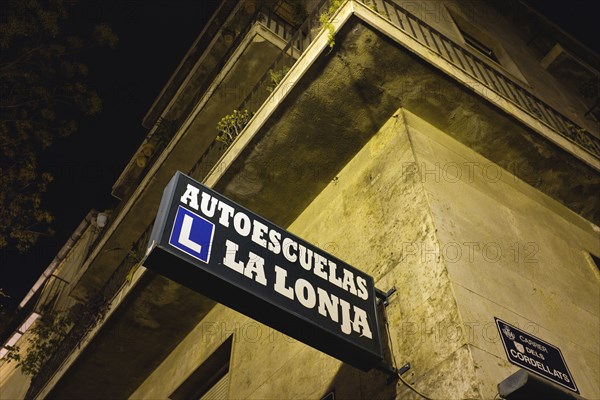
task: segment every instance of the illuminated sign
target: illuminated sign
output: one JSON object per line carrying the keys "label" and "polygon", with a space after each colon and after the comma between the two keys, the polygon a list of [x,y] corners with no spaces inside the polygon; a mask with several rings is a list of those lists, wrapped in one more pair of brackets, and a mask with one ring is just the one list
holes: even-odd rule
{"label": "illuminated sign", "polygon": [[145,266],[252,318],[354,366],[367,370],[382,361],[382,355],[373,278],[257,215],[178,171],[165,189],[150,240]]}

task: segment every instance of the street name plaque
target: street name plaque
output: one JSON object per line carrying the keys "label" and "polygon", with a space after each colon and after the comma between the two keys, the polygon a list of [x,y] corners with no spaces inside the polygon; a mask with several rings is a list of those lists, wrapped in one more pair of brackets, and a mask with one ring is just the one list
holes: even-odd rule
{"label": "street name plaque", "polygon": [[560,349],[502,320],[495,318],[496,324],[509,361],[514,364],[530,371],[572,391],[580,393],[562,355]]}

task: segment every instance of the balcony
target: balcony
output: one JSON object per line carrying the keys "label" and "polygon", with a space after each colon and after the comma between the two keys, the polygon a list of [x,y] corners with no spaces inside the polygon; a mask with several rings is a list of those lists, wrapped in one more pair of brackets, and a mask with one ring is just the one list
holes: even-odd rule
{"label": "balcony", "polygon": [[[459,44],[444,35],[404,9],[392,0],[373,0],[371,8],[410,37],[429,50],[466,74],[472,81],[467,84],[474,90],[484,92],[488,90],[515,106],[557,133],[563,138],[585,152],[577,155],[585,161],[590,161],[600,159],[600,141],[598,134],[594,135],[557,111],[542,100],[538,98],[514,79],[497,67],[491,66],[490,62],[476,52],[469,51]],[[555,140],[558,145],[565,144],[562,140]]]}
{"label": "balcony", "polygon": [[[216,148],[216,144],[211,145],[216,135],[215,127],[222,116],[234,109],[250,89],[247,82],[251,84],[268,71],[269,66],[292,35],[292,27],[267,9],[259,9],[251,17],[245,16],[245,10],[237,10],[248,20],[236,32],[236,37],[226,52],[214,50],[222,40],[222,30],[217,32],[218,38],[212,38],[213,45],[200,56],[194,66],[188,68],[189,75],[185,80],[186,84],[164,109],[139,150],[129,163],[113,188],[113,193],[123,199],[115,213],[123,218],[115,217],[115,227],[120,225],[118,233],[107,238],[106,247],[96,255],[91,267],[83,269],[81,275],[75,278],[73,296],[82,300],[94,295],[95,290],[105,284],[117,266],[127,255],[133,244],[152,222],[156,199],[160,198],[161,188],[144,192],[144,200],[135,199],[135,213],[127,214],[129,201],[135,191],[141,191],[144,187],[144,180],[159,170],[160,174],[170,174],[176,170],[188,171],[207,147]],[[171,146],[178,146],[178,158],[169,157],[173,150]],[[172,138],[186,132],[181,142]],[[216,52],[220,56],[216,62]]]}
{"label": "balcony", "polygon": [[[600,156],[600,142],[597,131],[594,135],[534,95],[516,80],[497,66],[492,66],[488,60],[476,52],[470,51],[438,31],[400,6],[393,0],[367,0],[368,9],[382,17],[408,37],[414,41],[464,73],[469,79],[461,82],[484,97],[500,97],[543,124],[568,142],[573,144],[585,153],[577,153],[578,157],[590,162],[598,168],[597,160]],[[328,6],[329,0],[318,10],[294,36],[270,69],[274,70],[289,69],[298,57],[298,51],[302,53],[314,39],[319,27],[318,17]],[[238,109],[248,108],[254,111],[263,103],[255,98],[266,92],[265,88],[269,85],[269,75],[265,74],[257,83],[248,97],[241,104]],[[553,138],[558,145],[566,145],[561,139]],[[368,14],[363,7],[364,17],[368,18]],[[568,150],[573,147],[567,145]],[[432,59],[428,55],[427,60]]]}

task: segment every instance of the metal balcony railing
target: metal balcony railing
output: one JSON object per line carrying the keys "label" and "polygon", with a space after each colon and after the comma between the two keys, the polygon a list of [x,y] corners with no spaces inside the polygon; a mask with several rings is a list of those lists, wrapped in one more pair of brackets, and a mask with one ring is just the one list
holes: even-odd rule
{"label": "metal balcony railing", "polygon": [[61,309],[61,304],[57,304],[57,301],[62,297],[64,289],[69,286],[69,282],[55,275],[50,275],[46,281],[34,308],[34,311],[41,314],[45,311],[57,310]]}
{"label": "metal balcony railing", "polygon": [[500,96],[509,101],[559,134],[594,156],[600,159],[600,140],[524,88],[500,70],[492,67],[485,62],[477,55],[469,51],[427,24],[391,0],[370,0],[371,8],[405,33],[444,59],[460,69],[468,75]]}

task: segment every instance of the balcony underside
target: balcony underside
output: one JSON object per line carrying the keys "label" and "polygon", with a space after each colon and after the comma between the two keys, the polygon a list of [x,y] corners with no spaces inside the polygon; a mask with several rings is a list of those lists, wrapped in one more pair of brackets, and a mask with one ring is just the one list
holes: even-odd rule
{"label": "balcony underside", "polygon": [[217,190],[254,211],[284,226],[289,224],[398,108],[403,107],[417,115],[584,217],[598,224],[600,217],[597,196],[600,186],[600,177],[596,171],[546,139],[525,127],[515,119],[384,36],[353,17],[335,38],[340,47],[330,54],[321,55],[292,91],[275,110],[253,139],[215,185]]}
{"label": "balcony underside", "polygon": [[[302,77],[280,102],[262,108],[264,122],[252,133],[250,124],[243,135],[254,135],[249,144],[239,152],[214,185],[217,190],[255,212],[282,226],[288,226],[392,115],[399,107],[404,107],[519,177],[596,224],[600,219],[596,195],[599,187],[599,175],[592,169],[480,97],[387,37],[352,16],[336,36],[336,48],[331,52],[315,47],[309,48],[302,58],[312,59]],[[129,299],[104,327],[51,394],[50,398],[126,398],[189,330],[202,319],[212,303],[203,297],[147,272],[141,284],[128,295]],[[149,219],[155,214],[162,190],[176,169],[188,172],[208,142],[202,131],[213,127],[198,120],[173,149],[168,160],[153,177],[143,198],[137,203],[135,224],[141,224],[141,212]],[[230,152],[237,150],[235,143]]]}
{"label": "balcony underside", "polygon": [[161,276],[146,272],[129,295],[98,333],[94,339],[50,394],[47,398],[54,399],[125,399],[134,391],[185,336],[210,310],[214,304],[211,300]]}

